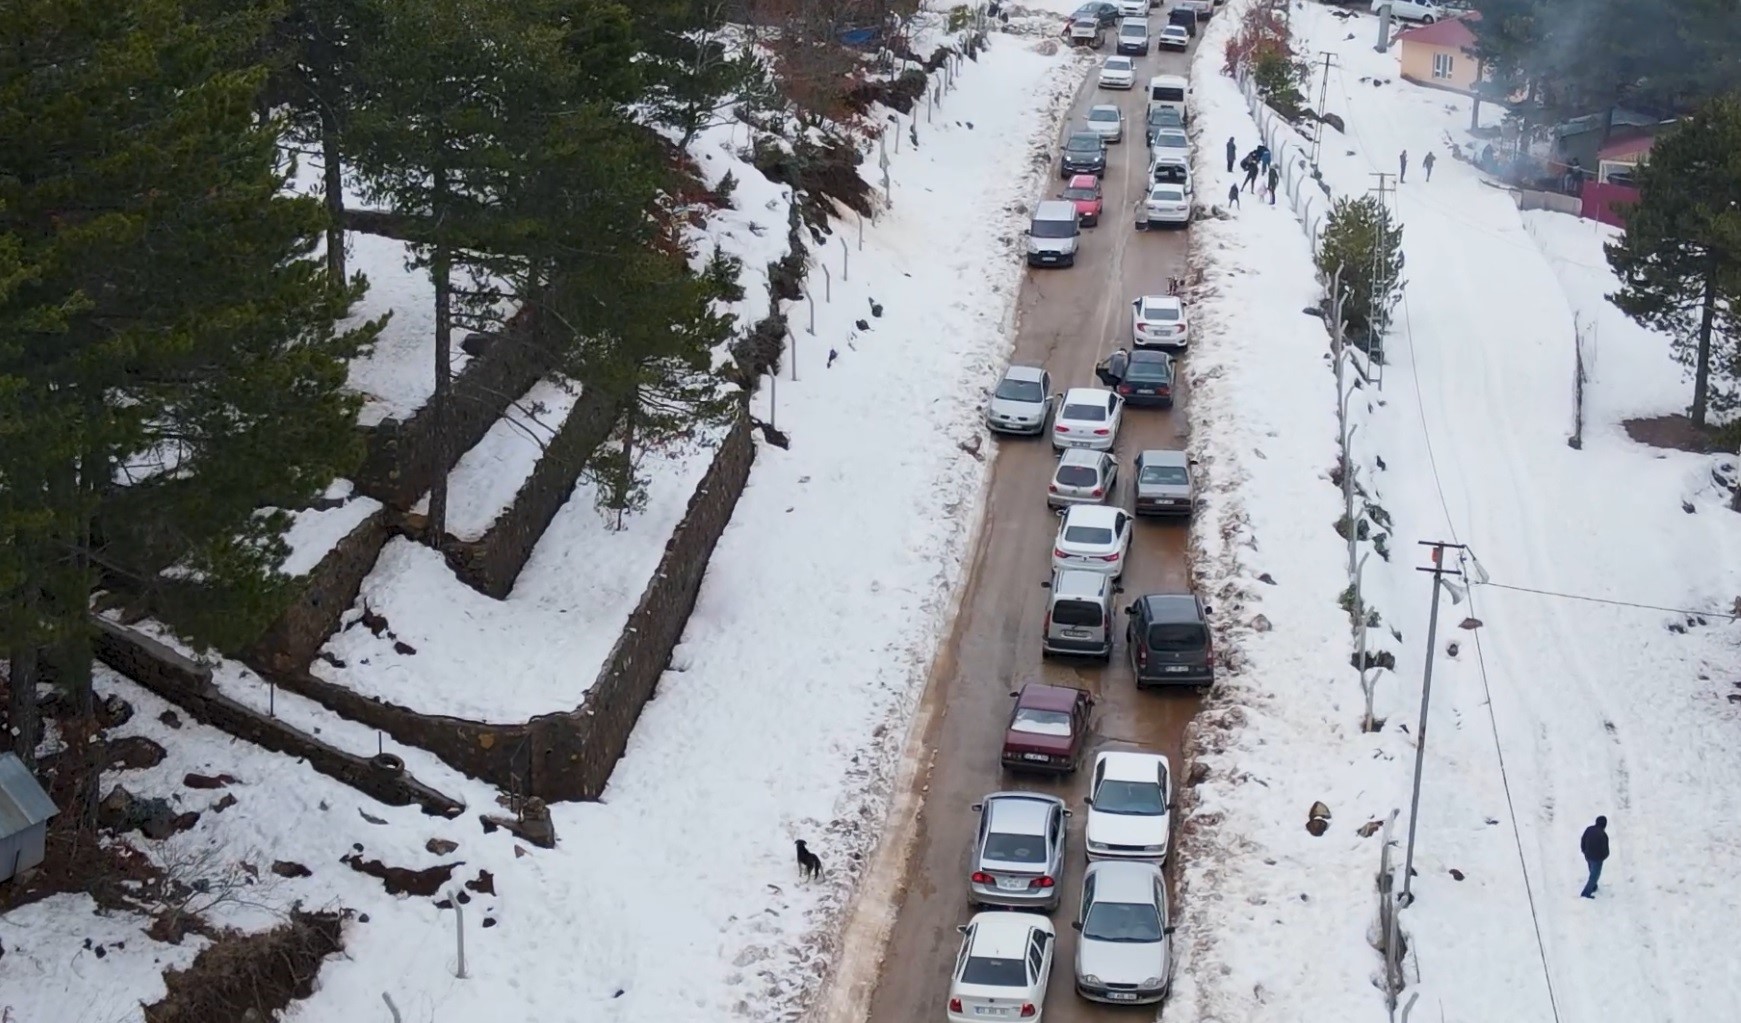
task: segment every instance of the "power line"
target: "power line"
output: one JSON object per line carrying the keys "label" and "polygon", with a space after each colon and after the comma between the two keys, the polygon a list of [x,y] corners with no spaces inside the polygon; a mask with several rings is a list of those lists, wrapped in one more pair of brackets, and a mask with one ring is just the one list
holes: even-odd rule
{"label": "power line", "polygon": [[1741,614],[1730,612],[1686,609],[1625,600],[1570,593],[1488,581],[1478,584],[1498,589],[1560,599],[1620,607],[1669,613],[1694,617],[1707,617],[1741,621]]}

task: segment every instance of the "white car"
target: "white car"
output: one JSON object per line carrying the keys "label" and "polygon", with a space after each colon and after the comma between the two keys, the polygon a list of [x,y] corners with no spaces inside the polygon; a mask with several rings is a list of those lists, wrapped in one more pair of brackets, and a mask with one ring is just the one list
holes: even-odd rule
{"label": "white car", "polygon": [[1170,151],[1158,157],[1152,157],[1148,169],[1148,184],[1171,184],[1181,186],[1188,197],[1193,191],[1193,177],[1190,170],[1188,158],[1182,154]]}
{"label": "white car", "polygon": [[958,928],[963,937],[951,980],[947,1009],[948,1023],[976,1023],[990,1019],[1041,1021],[1057,939],[1053,923],[1042,915],[1027,912],[987,911],[975,914],[968,923]]}
{"label": "white car", "polygon": [[1112,104],[1098,104],[1091,107],[1086,114],[1085,129],[1097,134],[1108,144],[1122,142],[1124,128],[1124,117],[1119,107]]}
{"label": "white car", "polygon": [[1119,579],[1124,572],[1133,530],[1133,517],[1121,508],[1094,504],[1076,504],[1062,511],[1060,527],[1054,543],[1052,565],[1055,571],[1074,569],[1093,571]]}
{"label": "white car", "polygon": [[1148,0],[1115,0],[1115,4],[1118,8],[1121,18],[1139,18],[1146,17],[1150,8]]}
{"label": "white car", "polygon": [[1136,860],[1164,867],[1169,853],[1173,794],[1169,760],[1161,754],[1120,751],[1099,752],[1093,766],[1085,837],[1088,860]]}
{"label": "white car", "polygon": [[1098,83],[1099,88],[1118,89],[1130,89],[1134,87],[1136,74],[1134,63],[1131,58],[1122,56],[1105,57],[1099,72]]}
{"label": "white car", "polygon": [[1431,24],[1445,17],[1445,11],[1436,4],[1422,0],[1372,0],[1371,12],[1378,15],[1384,7],[1390,7],[1393,20],[1417,21]]}
{"label": "white car", "polygon": [[1182,302],[1178,297],[1169,295],[1147,295],[1132,301],[1132,343],[1139,348],[1151,347],[1176,351],[1185,349],[1189,341],[1189,323]]}
{"label": "white car", "polygon": [[1148,223],[1179,224],[1188,224],[1191,218],[1190,204],[1183,185],[1162,183],[1152,185],[1144,201],[1144,211]]}
{"label": "white car", "polygon": [[1055,449],[1080,448],[1108,451],[1114,447],[1123,412],[1123,400],[1110,390],[1095,388],[1071,388],[1058,404],[1053,423],[1052,441]]}
{"label": "white car", "polygon": [[1191,38],[1189,31],[1180,26],[1169,24],[1161,30],[1157,38],[1157,44],[1158,48],[1182,51],[1189,50]]}
{"label": "white car", "polygon": [[1075,984],[1078,994],[1091,1001],[1115,1004],[1151,1004],[1164,1001],[1170,990],[1170,936],[1174,929],[1170,924],[1165,880],[1159,868],[1143,862],[1102,862],[1091,864],[1084,873],[1080,910],[1073,925],[1080,933],[1075,956]]}
{"label": "white car", "polygon": [[1104,504],[1108,502],[1117,486],[1118,472],[1118,461],[1107,452],[1084,449],[1067,449],[1062,452],[1048,487],[1047,503],[1051,507],[1057,508],[1080,503]]}
{"label": "white car", "polygon": [[990,398],[985,415],[986,426],[994,432],[1037,436],[1045,431],[1046,418],[1052,403],[1051,378],[1044,368],[1017,364],[1009,367]]}
{"label": "white car", "polygon": [[1183,157],[1188,161],[1190,154],[1190,144],[1188,136],[1182,129],[1164,129],[1155,130],[1150,141],[1151,160],[1162,160]]}

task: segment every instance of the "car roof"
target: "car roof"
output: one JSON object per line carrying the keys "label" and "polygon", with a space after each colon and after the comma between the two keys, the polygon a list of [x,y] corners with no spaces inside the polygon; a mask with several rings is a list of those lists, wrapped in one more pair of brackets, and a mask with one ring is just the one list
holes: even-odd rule
{"label": "car roof", "polygon": [[1064,398],[1064,403],[1077,403],[1105,405],[1111,392],[1101,388],[1081,387],[1067,389]]}
{"label": "car roof", "polygon": [[1011,792],[999,792],[987,796],[981,801],[991,829],[1006,834],[1044,835],[1051,811],[1062,802],[1059,798],[1037,793]]}
{"label": "car roof", "polygon": [[1149,195],[1153,195],[1164,192],[1172,195],[1183,196],[1183,185],[1178,183],[1170,182],[1156,182],[1151,185]]}
{"label": "car roof", "polygon": [[978,957],[1012,959],[1022,959],[1027,953],[1027,944],[1033,930],[1037,929],[1054,934],[1056,929],[1047,918],[1035,913],[1000,911],[985,911],[974,915],[968,923],[974,932],[969,954]]}
{"label": "car roof", "polygon": [[1097,776],[1115,780],[1145,782],[1156,780],[1157,765],[1171,769],[1165,756],[1155,753],[1128,751],[1105,751],[1097,755],[1095,770]]}
{"label": "car roof", "polygon": [[[1109,585],[1109,579],[1105,574],[1084,569],[1068,568],[1054,570],[1051,589],[1054,594],[1070,596],[1101,596]],[[1044,685],[1041,683],[1034,683],[1030,685]]]}
{"label": "car roof", "polygon": [[1103,505],[1077,504],[1071,506],[1066,510],[1065,519],[1066,523],[1091,526],[1105,525],[1109,528],[1113,525],[1118,515],[1122,514],[1122,510],[1115,506]]}
{"label": "car roof", "polygon": [[1062,452],[1059,457],[1059,464],[1065,464],[1091,466],[1098,466],[1107,453],[1078,448],[1070,448]]}
{"label": "car roof", "polygon": [[1178,297],[1166,295],[1143,295],[1141,298],[1142,308],[1170,308],[1182,311],[1183,303]]}
{"label": "car roof", "polygon": [[1188,468],[1189,464],[1188,456],[1184,451],[1163,449],[1149,449],[1142,451],[1139,455],[1139,460],[1145,464]]}
{"label": "car roof", "polygon": [[1195,595],[1187,593],[1158,593],[1145,595],[1141,598],[1150,613],[1151,618],[1167,622],[1201,622]]}
{"label": "car roof", "polygon": [[1090,114],[1096,111],[1110,111],[1116,113],[1121,113],[1120,107],[1115,104],[1094,104],[1089,109]]}
{"label": "car roof", "polygon": [[1029,683],[1022,688],[1017,702],[1020,706],[1038,709],[1060,710],[1067,711],[1073,708],[1082,694],[1081,690],[1042,683]]}
{"label": "car roof", "polygon": [[1173,361],[1172,356],[1165,352],[1145,349],[1138,349],[1131,352],[1128,358],[1128,365],[1133,366],[1142,364],[1171,365]]}
{"label": "car roof", "polygon": [[1032,220],[1067,220],[1074,221],[1077,216],[1077,209],[1074,202],[1070,200],[1051,199],[1040,201],[1035,208]]}
{"label": "car roof", "polygon": [[1169,24],[1162,29],[1161,35],[1168,35],[1177,34],[1182,35],[1188,35],[1188,31],[1184,28],[1176,24]]}
{"label": "car roof", "polygon": [[1107,66],[1117,64],[1125,66],[1134,66],[1131,58],[1126,56],[1112,55],[1105,58],[1102,66]]}
{"label": "car roof", "polygon": [[1184,84],[1188,85],[1188,79],[1184,76],[1173,74],[1161,74],[1152,77],[1150,80],[1151,84],[1161,84],[1165,85],[1176,84]]}
{"label": "car roof", "polygon": [[1084,874],[1084,885],[1092,878],[1095,888],[1095,900],[1128,903],[1151,903],[1154,897],[1154,883],[1161,875],[1160,869],[1147,862],[1110,860],[1091,863]]}
{"label": "car roof", "polygon": [[1068,188],[1079,188],[1096,187],[1099,182],[1099,176],[1091,174],[1077,174],[1068,179],[1066,186]]}
{"label": "car roof", "polygon": [[1004,379],[1023,381],[1039,382],[1043,379],[1045,371],[1040,367],[1018,364],[1013,364],[1006,369]]}

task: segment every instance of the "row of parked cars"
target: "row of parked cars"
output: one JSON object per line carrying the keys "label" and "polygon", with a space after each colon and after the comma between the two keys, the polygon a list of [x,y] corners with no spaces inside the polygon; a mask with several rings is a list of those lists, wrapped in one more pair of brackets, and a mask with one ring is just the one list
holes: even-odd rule
{"label": "row of parked cars", "polygon": [[[1040,640],[1040,655],[1113,659],[1121,633],[1137,687],[1204,686],[1213,682],[1214,649],[1206,605],[1190,590],[1149,593],[1125,602],[1123,580],[1139,518],[1167,516],[1189,521],[1196,505],[1192,461],[1181,449],[1148,449],[1121,463],[1118,442],[1126,417],[1172,406],[1176,358],[1187,352],[1193,336],[1186,303],[1172,289],[1131,299],[1128,342],[1095,368],[1101,386],[1059,387],[1045,366],[1012,364],[998,383],[985,410],[985,425],[998,434],[1047,438],[1058,456],[1044,498],[1058,516]],[[1014,691],[999,756],[1006,772],[1090,773],[1081,843],[1087,864],[1069,925],[1078,932],[1072,969],[1075,991],[1088,1000],[1112,1004],[1151,1004],[1165,1000],[1172,984],[1170,909],[1163,870],[1169,857],[1174,805],[1173,769],[1165,754],[1137,749],[1091,751],[1095,696],[1085,688],[1035,682]],[[979,819],[967,868],[968,901],[976,912],[964,926],[948,994],[948,1020],[1040,1019],[1058,946],[1054,914],[1066,902],[1061,883],[1070,857],[1072,808],[1059,796],[1005,786],[972,806]],[[1082,230],[1102,220],[1107,147],[1127,142],[1125,113],[1115,104],[1097,104],[1067,137],[1058,168],[1068,184],[1059,195],[1038,205],[1028,232],[1028,260],[1034,266],[1073,264]],[[1170,184],[1181,203],[1188,203],[1190,148],[1184,132],[1189,84],[1183,77],[1150,78],[1144,124],[1150,166],[1143,207],[1157,184]],[[1135,89],[1136,57],[1149,53],[1148,0],[1085,4],[1070,21],[1119,27],[1118,54],[1105,59],[1100,88]],[[1201,7],[1212,13],[1213,0],[1183,0],[1168,17],[1188,45]]]}

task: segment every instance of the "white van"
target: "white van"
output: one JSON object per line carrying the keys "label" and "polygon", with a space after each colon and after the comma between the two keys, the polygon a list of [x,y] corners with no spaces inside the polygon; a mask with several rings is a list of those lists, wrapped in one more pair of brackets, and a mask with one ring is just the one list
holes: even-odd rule
{"label": "white van", "polygon": [[1117,54],[1147,56],[1150,51],[1150,25],[1147,17],[1125,17],[1118,24],[1115,50]]}
{"label": "white van", "polygon": [[1036,207],[1027,232],[1026,256],[1028,265],[1073,266],[1080,238],[1080,216],[1073,200],[1042,200]]}
{"label": "white van", "polygon": [[1183,120],[1188,122],[1187,97],[1190,90],[1188,79],[1181,75],[1159,75],[1150,79],[1148,85],[1149,110],[1163,107],[1175,110]]}

